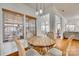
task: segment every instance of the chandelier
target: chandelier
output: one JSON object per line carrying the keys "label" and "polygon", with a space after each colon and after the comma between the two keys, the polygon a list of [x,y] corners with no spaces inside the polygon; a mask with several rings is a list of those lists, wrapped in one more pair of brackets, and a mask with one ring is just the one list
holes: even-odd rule
{"label": "chandelier", "polygon": [[45,8],[44,4],[40,3],[38,4],[36,4],[36,10],[35,14],[38,16],[40,16],[44,14],[44,8],[45,10],[44,6]]}

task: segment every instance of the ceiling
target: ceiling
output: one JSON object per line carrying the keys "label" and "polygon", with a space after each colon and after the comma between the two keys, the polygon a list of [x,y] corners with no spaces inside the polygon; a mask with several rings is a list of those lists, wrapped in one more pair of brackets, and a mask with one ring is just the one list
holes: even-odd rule
{"label": "ceiling", "polygon": [[[35,9],[37,5],[38,7],[41,6],[42,6],[42,5],[47,7],[48,8],[53,6],[53,4],[51,3],[26,3],[26,5],[30,6],[30,7]],[[40,6],[38,6],[38,5],[39,5]]]}
{"label": "ceiling", "polygon": [[[78,15],[79,17],[79,4],[75,3],[68,3],[70,4],[66,3],[62,3],[64,4],[54,4],[56,8],[62,15],[68,19],[75,19],[79,18]],[[64,11],[65,12],[62,11],[63,9]]]}
{"label": "ceiling", "polygon": [[[45,5],[47,9],[52,8],[54,5],[59,12],[60,13],[67,19],[72,20],[73,19],[74,20],[78,20],[79,18],[79,3],[45,3],[40,5]],[[36,9],[36,5],[38,4],[35,3],[28,3],[27,5],[34,9]]]}

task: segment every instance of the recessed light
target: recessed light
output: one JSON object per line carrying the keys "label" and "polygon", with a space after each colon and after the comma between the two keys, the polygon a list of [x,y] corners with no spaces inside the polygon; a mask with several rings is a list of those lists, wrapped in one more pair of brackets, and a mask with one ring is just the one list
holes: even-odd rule
{"label": "recessed light", "polygon": [[64,10],[61,11],[64,12]]}

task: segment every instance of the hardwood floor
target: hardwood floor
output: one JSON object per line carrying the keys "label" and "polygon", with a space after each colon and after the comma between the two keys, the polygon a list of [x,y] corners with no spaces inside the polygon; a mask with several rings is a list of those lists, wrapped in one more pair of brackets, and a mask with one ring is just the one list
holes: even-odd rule
{"label": "hardwood floor", "polygon": [[[69,50],[69,56],[79,56],[79,40],[77,40],[73,39],[72,41],[71,48]],[[57,48],[58,48],[63,51],[63,54],[65,54],[65,51],[68,43],[67,39],[62,40],[58,39],[56,40]]]}

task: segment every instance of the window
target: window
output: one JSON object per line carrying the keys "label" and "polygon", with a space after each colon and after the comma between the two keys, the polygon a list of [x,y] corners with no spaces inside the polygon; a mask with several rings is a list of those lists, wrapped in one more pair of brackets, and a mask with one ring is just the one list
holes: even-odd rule
{"label": "window", "polygon": [[36,18],[31,16],[26,16],[26,33],[27,37],[29,34],[36,35]]}
{"label": "window", "polygon": [[41,31],[43,32],[47,32],[45,33],[49,32],[49,24],[47,23],[42,23],[41,26]]}
{"label": "window", "polygon": [[23,16],[23,15],[15,12],[3,9],[3,18],[4,22],[3,23],[4,29],[3,32],[4,32],[3,36],[4,34],[3,39],[4,42],[8,41],[12,41],[13,39],[13,34],[16,33],[16,35],[20,37],[20,39],[22,39],[24,34],[23,29],[24,31],[23,26],[24,28],[23,23],[23,19],[24,21]]}
{"label": "window", "polygon": [[49,27],[49,14],[42,16],[41,19],[42,20],[41,23],[41,31],[45,33],[49,32],[50,28]]}
{"label": "window", "polygon": [[66,25],[66,31],[75,31],[75,25]]}
{"label": "window", "polygon": [[41,31],[45,31],[45,25],[42,21],[41,26]]}

